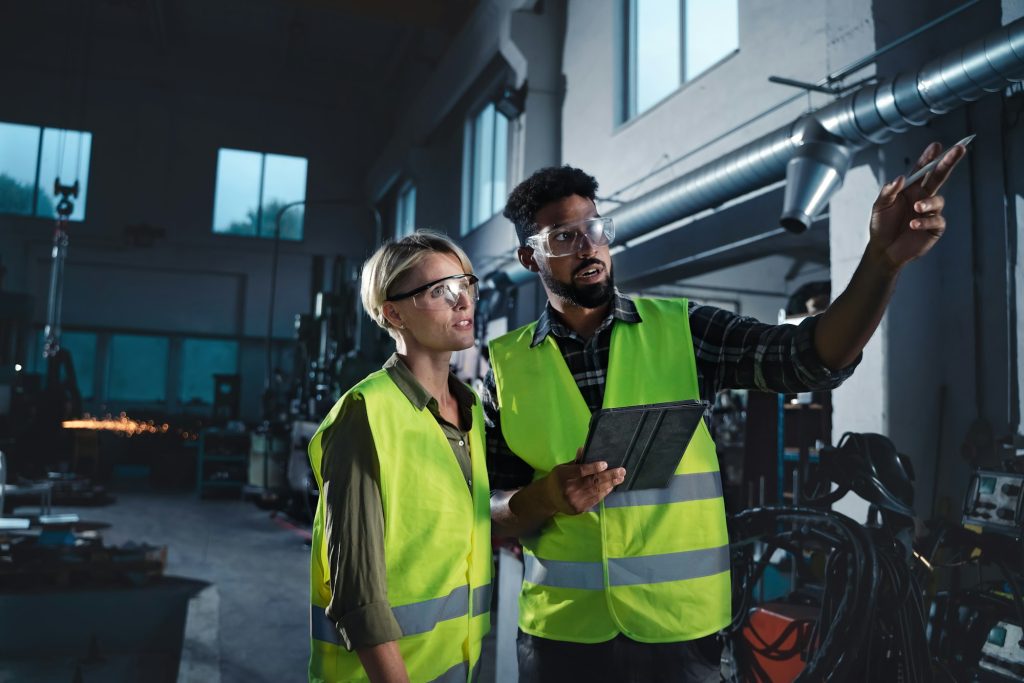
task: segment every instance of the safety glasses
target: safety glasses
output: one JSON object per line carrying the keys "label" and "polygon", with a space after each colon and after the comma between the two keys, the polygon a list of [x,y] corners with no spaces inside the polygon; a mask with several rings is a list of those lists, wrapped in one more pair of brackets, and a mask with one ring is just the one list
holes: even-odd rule
{"label": "safety glasses", "polygon": [[438,279],[406,292],[388,297],[388,300],[393,302],[411,298],[413,305],[417,308],[431,310],[438,310],[451,309],[457,306],[462,294],[466,294],[469,300],[475,302],[479,299],[478,278],[472,274],[460,274]]}
{"label": "safety glasses", "polygon": [[574,255],[583,248],[585,240],[594,247],[609,245],[614,238],[614,225],[612,219],[599,217],[545,228],[526,239],[526,244],[544,256],[549,258]]}

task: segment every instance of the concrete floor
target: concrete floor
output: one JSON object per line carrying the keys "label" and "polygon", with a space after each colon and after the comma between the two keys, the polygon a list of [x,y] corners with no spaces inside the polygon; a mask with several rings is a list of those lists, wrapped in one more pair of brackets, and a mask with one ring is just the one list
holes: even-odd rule
{"label": "concrete floor", "polygon": [[[54,513],[77,512],[83,520],[111,523],[111,527],[102,532],[105,544],[143,543],[168,546],[166,575],[202,580],[211,584],[202,601],[193,600],[186,632],[186,646],[179,683],[215,683],[217,669],[220,683],[276,683],[306,680],[308,653],[308,573],[309,551],[300,529],[250,503],[234,499],[197,499],[193,493],[126,492],[114,491],[118,501],[109,506],[81,508],[55,507]],[[480,682],[494,681],[493,633],[486,643]],[[190,639],[196,635],[196,621],[203,621],[199,627],[199,644]],[[204,661],[188,661],[194,654]]]}
{"label": "concrete floor", "polygon": [[118,545],[131,542],[164,545],[168,547],[166,575],[204,580],[212,585],[219,608],[202,628],[212,638],[214,663],[219,658],[220,683],[271,683],[306,680],[308,653],[308,572],[309,550],[300,533],[251,504],[237,500],[198,500],[192,493],[116,492],[117,502],[109,506],[84,508],[54,508],[54,512],[76,512],[85,520],[111,523],[112,527],[102,532],[106,545]]}

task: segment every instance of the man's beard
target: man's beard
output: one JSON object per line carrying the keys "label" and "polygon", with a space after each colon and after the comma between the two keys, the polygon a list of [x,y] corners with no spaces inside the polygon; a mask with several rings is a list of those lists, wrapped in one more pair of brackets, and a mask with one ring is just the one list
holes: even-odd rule
{"label": "man's beard", "polygon": [[[567,304],[583,308],[592,309],[601,307],[611,302],[614,297],[614,280],[611,268],[607,267],[607,277],[605,281],[589,285],[579,286],[573,283],[564,283],[556,280],[548,269],[541,267],[539,273],[542,280],[552,294]],[[579,272],[594,264],[605,265],[600,261],[594,259],[580,265],[573,274]]]}

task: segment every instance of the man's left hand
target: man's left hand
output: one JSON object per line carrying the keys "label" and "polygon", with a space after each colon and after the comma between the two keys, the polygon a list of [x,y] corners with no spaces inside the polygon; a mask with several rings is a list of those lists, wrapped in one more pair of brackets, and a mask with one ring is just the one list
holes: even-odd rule
{"label": "man's left hand", "polygon": [[[946,227],[946,221],[942,214],[944,199],[938,192],[956,165],[967,152],[963,145],[956,145],[946,152],[937,166],[910,187],[904,188],[905,176],[900,176],[882,188],[873,206],[871,218],[869,250],[884,258],[886,262],[896,270],[927,253],[941,237]],[[941,143],[933,142],[924,151],[915,166],[915,171],[943,154]]]}

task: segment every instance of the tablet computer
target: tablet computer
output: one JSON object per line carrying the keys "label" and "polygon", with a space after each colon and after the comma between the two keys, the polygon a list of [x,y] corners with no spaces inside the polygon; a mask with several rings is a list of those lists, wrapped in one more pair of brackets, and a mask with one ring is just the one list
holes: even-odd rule
{"label": "tablet computer", "polygon": [[689,443],[698,426],[707,406],[706,401],[687,401],[641,405],[599,410],[592,415],[582,458],[583,462],[607,461],[609,468],[624,467],[626,471],[625,480],[615,490],[634,490],[666,487],[678,466]]}

